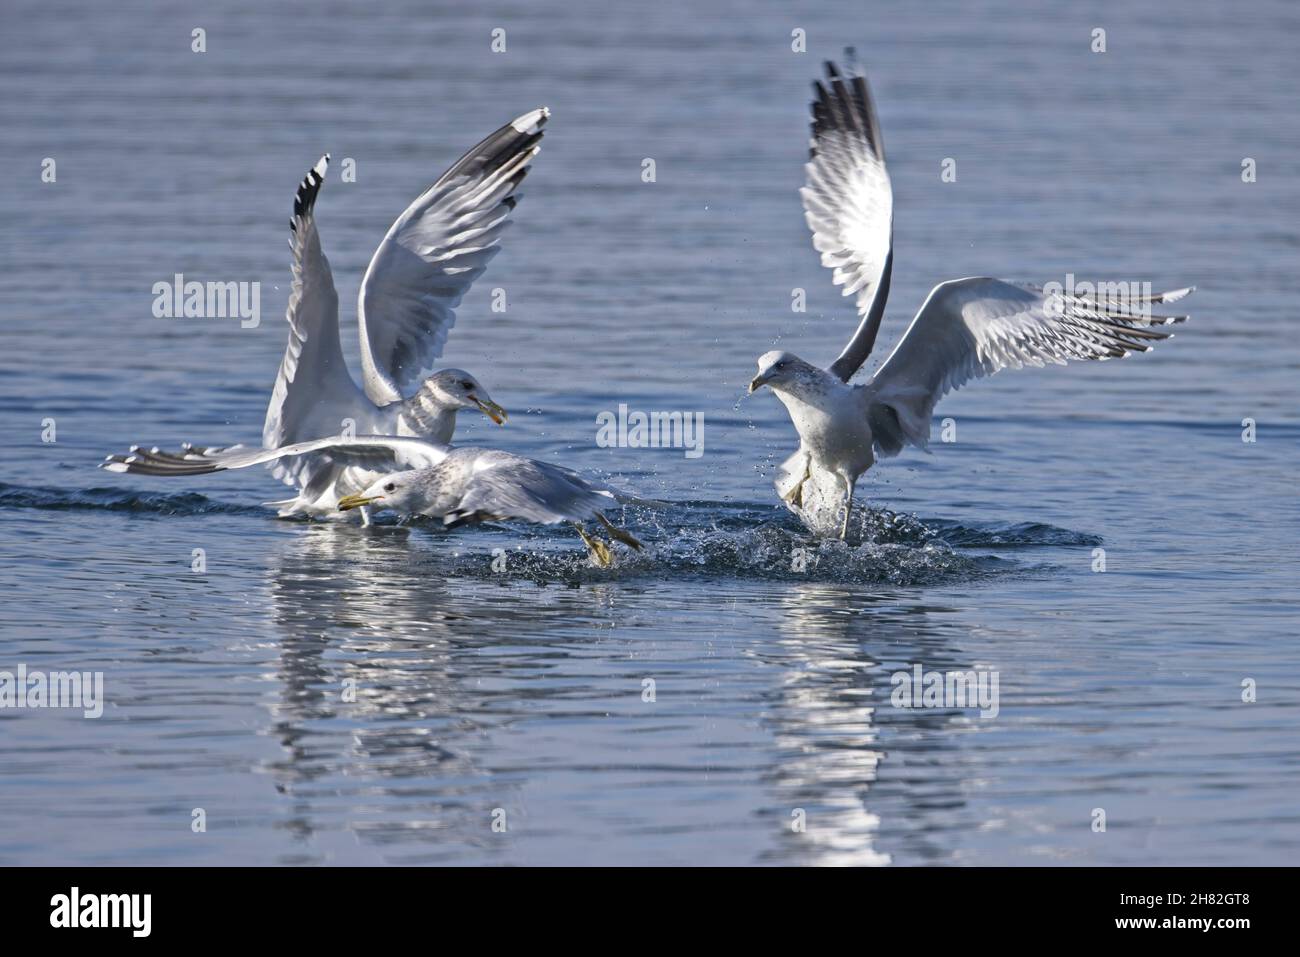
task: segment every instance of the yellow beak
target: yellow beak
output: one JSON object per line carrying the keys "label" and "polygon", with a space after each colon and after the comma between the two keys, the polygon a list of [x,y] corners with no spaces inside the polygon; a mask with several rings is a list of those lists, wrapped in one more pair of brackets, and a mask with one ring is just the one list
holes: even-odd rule
{"label": "yellow beak", "polygon": [[375,501],[381,500],[384,496],[374,496],[368,497],[361,495],[347,495],[340,499],[338,503],[339,510],[345,511],[369,504]]}
{"label": "yellow beak", "polygon": [[496,403],[490,400],[483,400],[476,396],[472,395],[468,396],[486,416],[490,418],[493,422],[499,425],[503,424],[508,419],[508,415],[505,409]]}

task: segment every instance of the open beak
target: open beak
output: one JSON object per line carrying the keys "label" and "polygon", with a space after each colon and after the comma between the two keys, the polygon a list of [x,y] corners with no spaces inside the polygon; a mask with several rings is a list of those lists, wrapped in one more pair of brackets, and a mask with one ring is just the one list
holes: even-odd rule
{"label": "open beak", "polygon": [[472,394],[469,399],[474,402],[480,410],[496,424],[501,425],[508,419],[508,415],[505,409],[491,400],[484,400]]}
{"label": "open beak", "polygon": [[338,509],[344,511],[363,506],[382,499],[382,496],[347,495],[340,499],[338,503]]}

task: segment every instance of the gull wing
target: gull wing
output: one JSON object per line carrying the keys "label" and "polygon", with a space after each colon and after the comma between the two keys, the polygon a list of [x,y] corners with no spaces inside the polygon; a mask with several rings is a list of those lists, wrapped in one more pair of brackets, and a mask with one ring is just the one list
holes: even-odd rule
{"label": "gull wing", "polygon": [[499,239],[517,199],[515,192],[537,152],[549,111],[543,107],[514,119],[472,148],[399,216],[373,255],[361,285],[358,305],[364,390],[374,404],[383,405],[404,399],[432,369],[433,361],[440,357],[460,300],[500,248]]}
{"label": "gull wing", "polygon": [[458,503],[443,519],[446,524],[455,525],[479,521],[515,519],[544,524],[591,519],[602,510],[618,504],[611,492],[593,485],[568,469],[504,452],[469,449],[463,449],[454,454],[466,457],[463,462],[449,463],[444,467],[463,469],[470,473]]}
{"label": "gull wing", "polygon": [[945,282],[934,288],[892,353],[866,386],[868,415],[878,455],[897,455],[904,444],[926,447],[934,406],[941,397],[975,378],[989,376],[1003,369],[1065,363],[1069,360],[1105,360],[1148,351],[1154,343],[1173,336],[1164,326],[1182,321],[1188,317],[1151,314],[1152,305],[1179,300],[1195,287],[1152,295],[1129,295],[1128,284],[1100,284],[1106,295],[1084,296],[1045,292],[1041,287],[987,278],[968,278]]}
{"label": "gull wing", "polygon": [[[367,422],[374,407],[355,384],[347,370],[340,343],[337,296],[329,263],[322,250],[314,215],[314,205],[323,184],[330,157],[326,153],[308,173],[297,189],[291,222],[292,284],[286,314],[290,334],[268,406],[263,432],[263,446],[273,448],[333,433],[343,427],[343,419]],[[326,482],[333,469],[322,457],[294,457],[274,462],[272,470],[277,479],[302,489]]]}
{"label": "gull wing", "polygon": [[846,382],[870,355],[884,311],[892,268],[892,192],[878,119],[867,80],[850,60],[848,73],[827,61],[825,81],[815,81],[810,159],[805,167],[806,184],[800,191],[808,225],[823,265],[833,270],[833,283],[842,286],[843,296],[856,295],[856,307],[862,319],[849,343],[828,370]]}
{"label": "gull wing", "polygon": [[329,263],[322,250],[314,217],[314,205],[324,180],[329,160],[328,153],[309,171],[296,192],[291,222],[292,286],[285,317],[291,329],[264,422],[263,443],[269,448],[311,437],[300,432],[323,398],[354,395],[357,391],[344,363],[339,334],[338,300]]}
{"label": "gull wing", "polygon": [[414,438],[371,435],[351,437],[338,435],[270,449],[236,446],[225,448],[204,448],[185,445],[180,452],[170,453],[154,448],[147,450],[134,446],[127,455],[109,455],[100,466],[108,471],[171,477],[197,475],[242,468],[299,456],[320,454],[333,464],[360,469],[379,474],[400,470],[430,468],[442,462],[450,452],[449,447]]}

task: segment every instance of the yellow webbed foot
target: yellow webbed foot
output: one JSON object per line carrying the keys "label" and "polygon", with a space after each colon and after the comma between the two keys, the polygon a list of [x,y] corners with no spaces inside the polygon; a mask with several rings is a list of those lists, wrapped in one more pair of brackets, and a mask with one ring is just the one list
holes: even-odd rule
{"label": "yellow webbed foot", "polygon": [[573,522],[574,526],[583,542],[586,546],[593,561],[597,567],[606,568],[610,567],[614,561],[608,545],[603,541],[588,534],[579,523]]}
{"label": "yellow webbed foot", "polygon": [[613,538],[639,551],[644,548],[643,544],[627,531],[614,525],[600,512],[596,516]]}

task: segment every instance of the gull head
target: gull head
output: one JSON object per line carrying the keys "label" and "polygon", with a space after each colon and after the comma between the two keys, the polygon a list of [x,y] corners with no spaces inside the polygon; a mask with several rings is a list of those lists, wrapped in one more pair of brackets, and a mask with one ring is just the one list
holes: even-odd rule
{"label": "gull head", "polygon": [[338,510],[345,511],[376,503],[380,508],[391,509],[405,515],[419,514],[427,504],[428,493],[427,483],[422,480],[428,470],[410,470],[388,474],[377,480],[361,493],[344,496],[338,501]]}
{"label": "gull head", "polygon": [[791,353],[783,351],[769,351],[757,359],[758,372],[749,385],[749,394],[766,385],[777,391],[788,391],[817,371],[810,364]]}
{"label": "gull head", "polygon": [[473,375],[463,370],[455,369],[443,369],[428,377],[421,388],[440,406],[447,409],[477,409],[497,424],[503,424],[508,417],[505,409],[493,401],[486,390]]}

